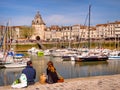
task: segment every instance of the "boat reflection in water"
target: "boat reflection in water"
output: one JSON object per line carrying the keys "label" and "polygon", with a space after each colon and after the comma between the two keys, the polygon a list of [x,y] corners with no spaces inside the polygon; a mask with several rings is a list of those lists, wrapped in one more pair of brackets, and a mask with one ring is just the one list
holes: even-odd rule
{"label": "boat reflection in water", "polygon": [[106,64],[107,66],[108,62],[106,61],[93,61],[89,62],[75,62],[75,66],[79,65],[80,66],[93,66],[96,65],[94,66],[99,65],[103,64],[101,65]]}
{"label": "boat reflection in water", "polygon": [[105,68],[104,70],[104,68],[108,67],[108,62],[106,61],[94,61],[92,62],[75,62],[75,67],[73,68],[77,68],[76,69],[80,67],[79,73],[80,72],[81,72],[80,75],[80,77],[85,77],[86,76],[87,77],[92,76],[96,76],[105,74],[107,72]]}
{"label": "boat reflection in water", "polygon": [[57,65],[57,68],[60,72],[61,68],[62,68],[62,71],[61,72],[65,78],[71,78],[84,77],[95,76],[104,75],[108,74],[108,76],[110,71],[108,66],[110,66],[107,64],[110,64],[106,61],[97,61],[85,62],[81,62],[67,61],[66,61],[61,62],[65,65],[63,66],[65,67],[59,67],[59,65]]}

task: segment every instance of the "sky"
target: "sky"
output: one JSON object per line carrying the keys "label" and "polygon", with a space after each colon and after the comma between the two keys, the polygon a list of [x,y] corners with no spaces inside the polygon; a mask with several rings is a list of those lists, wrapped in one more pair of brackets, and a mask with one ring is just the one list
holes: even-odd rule
{"label": "sky", "polygon": [[91,4],[91,10],[90,21],[92,26],[94,26],[98,24],[103,24],[109,22],[111,22],[120,21],[120,0],[0,0],[0,25],[7,25],[5,24],[9,21],[11,26],[19,26],[24,25],[31,26],[32,21],[34,18],[37,12],[39,11],[42,18],[46,25],[47,26],[56,25],[63,26],[67,26],[79,24],[86,25],[88,21],[89,4],[90,6]]}

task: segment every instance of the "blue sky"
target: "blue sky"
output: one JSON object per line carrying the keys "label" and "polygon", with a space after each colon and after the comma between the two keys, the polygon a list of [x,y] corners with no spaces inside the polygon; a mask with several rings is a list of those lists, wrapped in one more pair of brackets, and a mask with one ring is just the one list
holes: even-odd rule
{"label": "blue sky", "polygon": [[88,8],[91,3],[91,25],[101,24],[109,22],[120,21],[120,0],[0,0],[0,25],[5,25],[8,20],[10,21],[10,25],[20,26],[21,25],[31,25],[32,20],[33,20],[35,15],[39,10],[43,19],[47,26],[56,25],[62,26],[79,24],[83,24],[85,23],[85,19],[88,13]]}

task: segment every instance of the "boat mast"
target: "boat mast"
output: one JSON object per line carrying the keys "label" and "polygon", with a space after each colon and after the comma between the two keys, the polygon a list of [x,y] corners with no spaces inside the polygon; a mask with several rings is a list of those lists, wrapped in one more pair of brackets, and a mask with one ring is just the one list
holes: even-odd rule
{"label": "boat mast", "polygon": [[90,50],[90,24],[91,12],[91,5],[89,5],[89,16],[88,29],[88,47]]}
{"label": "boat mast", "polygon": [[7,42],[7,38],[8,28],[8,24],[10,23],[7,22],[4,32],[3,41],[3,49],[5,52],[7,48],[7,44],[6,46]]}

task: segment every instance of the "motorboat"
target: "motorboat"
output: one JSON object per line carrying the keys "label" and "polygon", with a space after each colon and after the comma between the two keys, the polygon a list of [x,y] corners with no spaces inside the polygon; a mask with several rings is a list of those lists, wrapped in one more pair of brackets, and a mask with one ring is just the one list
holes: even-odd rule
{"label": "motorboat", "polygon": [[120,51],[115,51],[117,50],[110,52],[108,56],[109,61],[111,59],[120,59]]}
{"label": "motorboat", "polygon": [[85,58],[85,56],[77,58],[76,56],[75,61],[82,61],[80,62],[84,61],[82,62],[87,61],[104,61],[108,60],[108,56],[106,55],[102,55],[104,56],[86,56]]}
{"label": "motorboat", "polygon": [[94,52],[86,52],[88,53],[84,53],[80,55],[78,55],[75,57],[75,61],[104,61],[108,60],[108,56],[103,54],[103,53],[98,52],[100,53],[96,52],[98,53]]}

